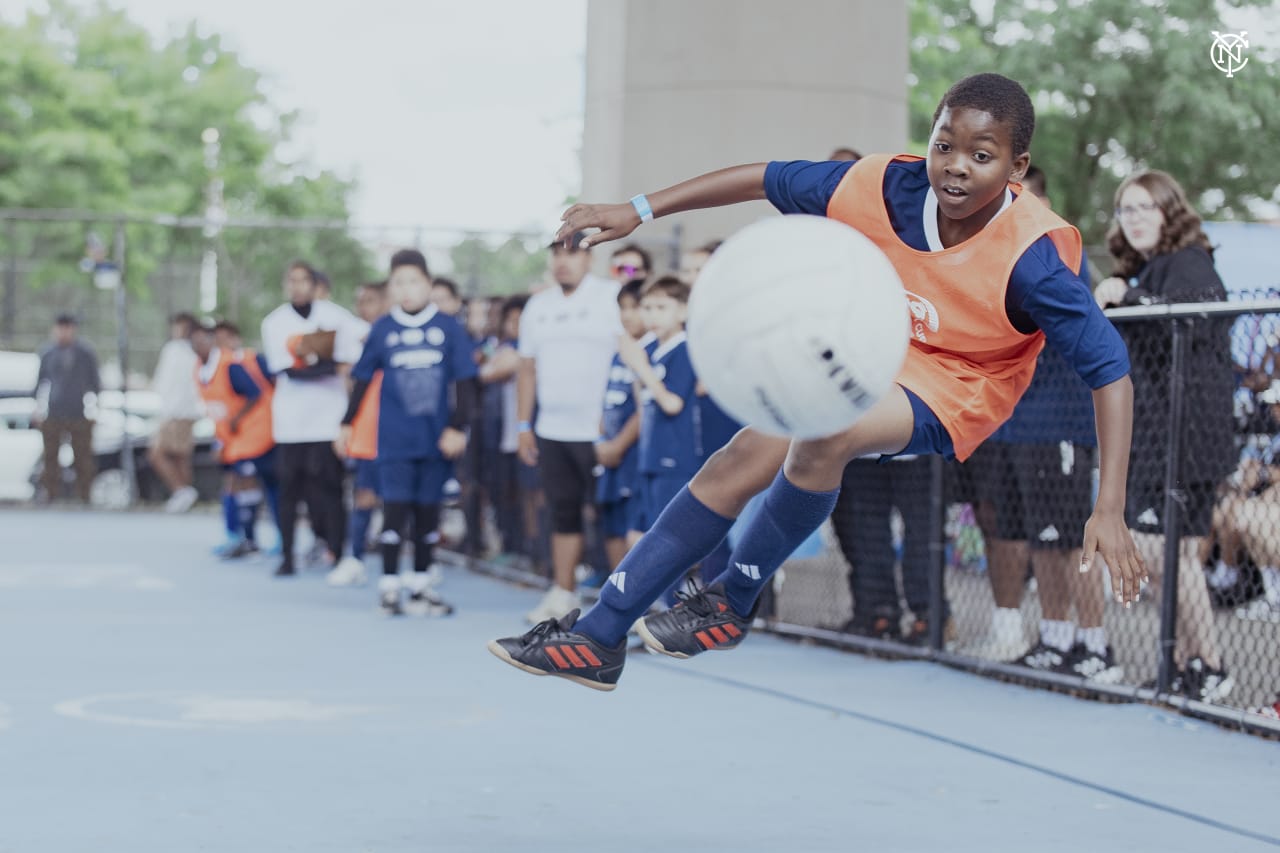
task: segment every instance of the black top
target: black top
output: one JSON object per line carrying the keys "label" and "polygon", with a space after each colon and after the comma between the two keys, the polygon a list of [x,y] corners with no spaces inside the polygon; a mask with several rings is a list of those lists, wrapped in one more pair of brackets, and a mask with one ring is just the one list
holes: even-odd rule
{"label": "black top", "polygon": [[[1232,412],[1234,381],[1230,342],[1233,318],[1189,318],[1191,326],[1183,379],[1181,479],[1184,483],[1216,483],[1234,468],[1237,456]],[[1136,484],[1155,485],[1163,483],[1173,415],[1170,406],[1173,320],[1163,319],[1126,321],[1117,325],[1129,349],[1135,393],[1133,451],[1131,457],[1130,481]],[[1188,247],[1169,254],[1154,256],[1139,272],[1136,285],[1126,293],[1125,305],[1225,301],[1227,292],[1208,252],[1198,247]]]}
{"label": "black top", "polygon": [[42,392],[41,386],[47,383],[48,403],[47,417],[51,419],[82,419],[84,415],[84,396],[90,392],[97,393],[101,390],[98,361],[95,353],[89,345],[78,339],[66,346],[50,344],[40,351],[40,363],[37,381],[36,396]]}

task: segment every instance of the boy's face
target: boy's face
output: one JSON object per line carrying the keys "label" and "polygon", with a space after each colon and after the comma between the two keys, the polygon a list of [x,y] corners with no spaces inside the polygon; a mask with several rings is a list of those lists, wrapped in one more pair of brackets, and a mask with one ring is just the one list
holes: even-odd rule
{"label": "boy's face", "polygon": [[1009,127],[988,113],[974,108],[945,108],[941,112],[931,135],[927,160],[928,179],[937,196],[940,213],[953,221],[971,217],[1001,199],[1008,182],[1021,180],[1030,162],[1029,152],[1014,153]]}
{"label": "boy's face", "polygon": [[511,341],[517,340],[519,335],[519,327],[522,311],[519,309],[512,309],[506,313],[502,321],[501,328],[501,334],[504,340]]}
{"label": "boy's face", "polygon": [[482,299],[476,299],[469,304],[467,313],[466,324],[468,332],[474,337],[480,337],[488,334],[490,313],[488,300]]}
{"label": "boy's face", "polygon": [[429,300],[436,305],[441,313],[451,316],[456,316],[462,308],[461,299],[452,292],[448,287],[442,286],[429,287]]}
{"label": "boy's face", "polygon": [[193,351],[201,361],[207,360],[215,342],[215,337],[213,333],[204,329],[196,329],[191,335],[190,340]]}
{"label": "boy's face", "polygon": [[432,286],[429,278],[419,269],[413,266],[399,266],[391,274],[388,285],[394,301],[400,308],[409,313],[415,314],[421,311],[431,302]]}
{"label": "boy's face", "polygon": [[241,337],[227,329],[219,329],[214,332],[214,345],[219,348],[233,351],[241,349]]}
{"label": "boy's face", "polygon": [[658,290],[645,296],[641,299],[641,306],[645,328],[661,338],[665,338],[683,329],[687,314],[687,305]]}
{"label": "boy's face", "polygon": [[629,296],[624,296],[619,301],[619,308],[621,323],[626,333],[633,338],[640,338],[645,333],[645,322],[639,302]]}
{"label": "boy's face", "polygon": [[295,268],[287,271],[284,282],[286,295],[291,304],[298,306],[310,304],[316,297],[317,284],[305,269]]}
{"label": "boy's face", "polygon": [[386,313],[386,306],[385,291],[371,287],[361,287],[357,293],[355,306],[357,315],[365,322],[372,323]]}
{"label": "boy's face", "polygon": [[615,255],[612,259],[612,274],[614,279],[622,283],[633,281],[643,281],[648,277],[649,273],[642,256],[635,252],[626,251]]}
{"label": "boy's face", "polygon": [[683,253],[681,259],[680,279],[692,287],[700,274],[702,269],[710,258],[710,254],[702,250],[691,250]]}
{"label": "boy's face", "polygon": [[590,267],[591,259],[591,251],[580,249],[573,250],[558,246],[551,250],[548,263],[553,279],[563,288],[576,288],[585,276]]}

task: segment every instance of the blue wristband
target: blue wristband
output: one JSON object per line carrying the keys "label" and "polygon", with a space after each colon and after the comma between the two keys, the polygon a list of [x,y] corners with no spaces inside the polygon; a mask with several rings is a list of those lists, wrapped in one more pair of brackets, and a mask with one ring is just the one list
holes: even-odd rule
{"label": "blue wristband", "polygon": [[528,432],[532,432],[532,426],[530,422],[526,421],[520,421],[517,426],[517,430],[521,433]]}
{"label": "blue wristband", "polygon": [[642,222],[650,222],[654,220],[654,215],[647,197],[643,194],[634,196],[630,200],[631,204],[640,218]]}

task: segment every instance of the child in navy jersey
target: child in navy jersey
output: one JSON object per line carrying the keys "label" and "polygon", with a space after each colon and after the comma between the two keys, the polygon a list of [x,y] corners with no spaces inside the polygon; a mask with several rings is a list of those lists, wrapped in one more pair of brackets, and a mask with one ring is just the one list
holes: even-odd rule
{"label": "child in navy jersey", "polygon": [[[604,529],[605,547],[611,570],[621,561],[628,547],[627,536],[640,503],[636,496],[638,450],[636,446],[640,432],[640,418],[634,391],[636,376],[623,362],[620,352],[613,357],[604,398],[601,420],[601,437],[595,444],[596,459],[603,471],[597,480],[597,501]],[[643,282],[631,281],[621,287],[617,297],[621,322],[627,339],[647,345],[653,336],[646,333],[640,302]]]}
{"label": "child in navy jersey", "polygon": [[384,572],[379,584],[381,608],[389,614],[401,614],[401,585],[398,566],[402,538],[411,527],[414,544],[414,571],[407,582],[409,594],[406,611],[422,615],[447,615],[453,611],[428,585],[428,571],[438,537],[439,509],[445,483],[452,475],[452,462],[465,452],[467,439],[464,429],[474,405],[476,372],[470,337],[457,321],[439,311],[430,301],[432,284],[423,255],[415,250],[401,250],[392,257],[389,286],[395,308],[372,325],[362,354],[352,372],[355,383],[339,442],[349,443],[352,423],[376,371],[383,371],[379,402],[377,448],[378,477],[384,504],[384,523],[381,541]]}
{"label": "child in navy jersey", "polygon": [[695,396],[697,380],[689,357],[684,330],[690,288],[676,277],[666,276],[645,287],[641,299],[641,309],[646,327],[654,338],[647,348],[634,341],[620,341],[620,359],[634,372],[641,415],[638,454],[638,496],[640,504],[627,537],[633,542],[649,529],[667,504],[696,473],[702,462],[699,428],[699,409]]}

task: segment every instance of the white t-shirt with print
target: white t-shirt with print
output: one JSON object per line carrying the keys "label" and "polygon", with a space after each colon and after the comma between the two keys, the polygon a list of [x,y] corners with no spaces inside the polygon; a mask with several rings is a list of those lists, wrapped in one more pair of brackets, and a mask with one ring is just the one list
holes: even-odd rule
{"label": "white t-shirt with print", "polygon": [[617,303],[618,283],[589,273],[568,297],[558,285],[531,296],[521,317],[519,337],[519,354],[536,360],[537,420],[533,429],[538,436],[555,441],[590,442],[598,438],[603,397],[613,356],[617,350],[617,338],[623,332]]}

